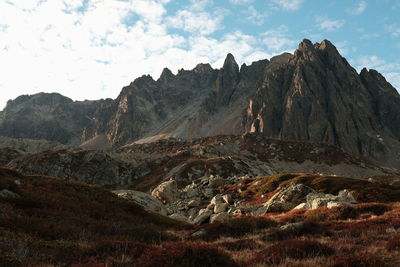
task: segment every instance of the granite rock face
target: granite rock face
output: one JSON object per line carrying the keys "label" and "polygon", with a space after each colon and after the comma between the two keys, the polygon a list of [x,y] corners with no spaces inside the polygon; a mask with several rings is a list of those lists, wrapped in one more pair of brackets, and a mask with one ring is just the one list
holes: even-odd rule
{"label": "granite rock face", "polygon": [[368,71],[364,69],[359,75],[328,40],[313,45],[309,40],[304,40],[286,65],[266,75],[262,86],[258,88],[249,103],[247,114],[247,129],[251,132],[259,132],[268,137],[284,140],[295,140],[330,143],[356,155],[362,155],[383,162],[398,166],[399,162],[400,140],[399,130],[400,126],[399,119],[400,96],[396,90],[377,72],[373,70]]}
{"label": "granite rock face", "polygon": [[7,105],[4,110],[0,112],[0,135],[15,138],[45,139],[51,141],[56,141],[65,144],[79,144],[81,141],[81,137],[83,129],[90,121],[95,111],[99,108],[102,103],[107,102],[107,100],[91,101],[73,101],[66,97],[56,93],[40,93],[33,95],[23,95],[12,101],[8,101]]}
{"label": "granite rock face", "polygon": [[221,69],[214,69],[208,64],[199,64],[191,70],[180,70],[175,74],[165,68],[158,80],[154,80],[150,75],[140,77],[124,88],[115,100],[108,100],[76,102],[57,94],[40,94],[32,96],[22,96],[8,103],[4,111],[0,112],[0,135],[21,138],[39,138],[56,141],[69,145],[83,143],[83,147],[91,149],[117,148],[132,143],[147,143],[168,138],[199,138],[218,135],[240,135],[246,133],[258,133],[273,139],[327,143],[334,145],[354,155],[367,157],[393,167],[400,167],[400,94],[376,71],[363,69],[360,74],[341,56],[333,44],[326,40],[314,44],[305,39],[293,54],[285,53],[267,60],[262,60],[239,67],[232,54],[228,54]]}

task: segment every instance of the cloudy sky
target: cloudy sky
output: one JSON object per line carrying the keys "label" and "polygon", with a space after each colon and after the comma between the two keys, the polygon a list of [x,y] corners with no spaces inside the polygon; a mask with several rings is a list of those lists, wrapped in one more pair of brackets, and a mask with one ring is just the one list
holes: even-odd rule
{"label": "cloudy sky", "polygon": [[0,0],[0,110],[4,107],[8,99],[13,99],[19,95],[41,92],[58,92],[76,100],[116,97],[123,86],[127,85],[137,77],[146,74],[151,74],[156,80],[165,66],[175,72],[180,68],[191,69],[198,63],[211,63],[214,68],[220,68],[227,53],[232,52],[239,64],[270,57],[285,51],[292,52],[304,37],[316,42],[330,39],[357,70],[363,67],[378,69],[396,88],[400,89],[400,0],[217,0]]}

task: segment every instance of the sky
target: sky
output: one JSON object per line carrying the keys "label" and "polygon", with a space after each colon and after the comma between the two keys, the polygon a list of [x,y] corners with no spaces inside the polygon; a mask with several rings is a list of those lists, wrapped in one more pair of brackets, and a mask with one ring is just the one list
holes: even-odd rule
{"label": "sky", "polygon": [[394,87],[400,90],[400,0],[216,0],[0,0],[0,109],[3,109],[8,99],[13,99],[22,94],[32,94],[40,92],[57,92],[76,100],[108,98],[116,98],[123,87],[129,84],[136,78],[148,73],[156,80],[165,66],[175,73],[180,69],[192,69],[199,63],[209,63],[215,68],[220,68],[227,54],[232,53],[239,64],[265,59],[284,52],[293,52],[305,37],[316,43],[328,38],[358,71],[363,67],[372,68],[381,72]]}

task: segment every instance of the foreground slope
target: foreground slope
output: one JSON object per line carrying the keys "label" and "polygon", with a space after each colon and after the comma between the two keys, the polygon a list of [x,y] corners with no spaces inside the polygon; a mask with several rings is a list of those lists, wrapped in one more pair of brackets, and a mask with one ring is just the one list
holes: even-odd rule
{"label": "foreground slope", "polygon": [[142,242],[151,244],[177,239],[173,235],[167,234],[166,230],[177,228],[179,224],[167,218],[148,213],[136,205],[126,201],[101,188],[75,183],[66,182],[62,180],[44,176],[27,176],[9,169],[0,168],[0,265],[5,266],[39,264],[69,265],[87,260],[101,252],[101,243],[106,249],[107,246],[123,249],[133,248]]}
{"label": "foreground slope", "polygon": [[241,205],[250,205],[282,187],[285,183],[298,182],[305,183],[322,193],[333,193],[346,188],[358,193],[359,201],[349,206],[306,210],[300,209],[279,213],[271,212],[259,217],[242,215],[227,221],[195,226],[185,225],[144,211],[134,204],[115,196],[101,188],[63,181],[55,178],[39,176],[27,176],[9,169],[0,168],[0,266],[7,266],[152,266],[266,266],[398,266],[400,259],[398,251],[400,247],[400,222],[399,187],[379,184],[349,178],[306,174],[289,174],[252,178],[243,178],[231,186],[217,188],[219,192],[232,192],[234,199],[241,200]]}

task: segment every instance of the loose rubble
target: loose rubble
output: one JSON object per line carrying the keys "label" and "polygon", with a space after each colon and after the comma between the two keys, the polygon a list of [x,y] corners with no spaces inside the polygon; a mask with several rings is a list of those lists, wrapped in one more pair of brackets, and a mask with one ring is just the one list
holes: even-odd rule
{"label": "loose rubble", "polygon": [[179,221],[199,225],[207,222],[211,223],[223,221],[238,215],[245,215],[260,216],[270,212],[285,212],[295,209],[315,209],[323,207],[331,208],[339,206],[355,206],[356,199],[350,191],[346,190],[342,190],[336,195],[321,193],[306,185],[296,182],[292,182],[281,188],[270,198],[265,203],[252,205],[244,203],[242,199],[238,196],[233,196],[225,192],[220,192],[220,187],[226,185],[232,185],[237,183],[240,179],[249,177],[232,177],[225,179],[218,176],[211,175],[194,181],[189,185],[179,190],[176,180],[171,179],[160,184],[150,194],[129,190],[113,191],[119,196],[133,201],[145,208],[146,210],[164,215]]}

